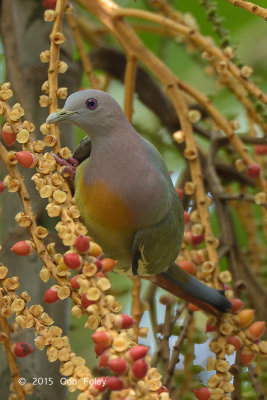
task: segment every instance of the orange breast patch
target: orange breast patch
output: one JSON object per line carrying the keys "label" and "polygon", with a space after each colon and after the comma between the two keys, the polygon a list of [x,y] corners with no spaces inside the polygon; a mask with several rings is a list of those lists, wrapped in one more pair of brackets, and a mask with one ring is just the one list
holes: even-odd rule
{"label": "orange breast patch", "polygon": [[89,186],[85,185],[86,184],[81,185],[81,190],[83,198],[83,202],[86,207],[86,210],[89,218],[99,224],[106,228],[117,231],[126,231],[134,229],[135,219],[133,212],[122,200],[117,194],[109,190],[103,182],[100,181]]}

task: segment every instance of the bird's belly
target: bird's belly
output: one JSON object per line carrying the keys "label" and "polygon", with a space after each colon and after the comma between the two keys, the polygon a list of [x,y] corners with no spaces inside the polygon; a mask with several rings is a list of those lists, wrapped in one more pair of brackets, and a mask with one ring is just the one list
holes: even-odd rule
{"label": "bird's belly", "polygon": [[86,210],[91,220],[94,220],[98,224],[107,228],[108,229],[119,232],[127,232],[133,229],[135,224],[135,218],[132,211],[117,194],[106,188],[105,184],[101,182],[97,182],[92,185],[82,185],[82,196],[86,206]]}
{"label": "bird's belly", "polygon": [[100,244],[103,249],[105,256],[118,260],[117,269],[122,268],[128,270],[131,266],[131,261],[132,243],[135,232],[135,218],[133,213],[129,208],[119,197],[116,193],[112,193],[101,181],[90,185],[81,184],[75,191],[75,198],[76,204],[80,211],[81,215],[90,235]]}

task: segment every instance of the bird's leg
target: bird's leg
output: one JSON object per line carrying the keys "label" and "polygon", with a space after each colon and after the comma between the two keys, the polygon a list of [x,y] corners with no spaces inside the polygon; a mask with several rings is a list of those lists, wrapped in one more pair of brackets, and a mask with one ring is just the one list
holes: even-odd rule
{"label": "bird's leg", "polygon": [[58,164],[62,166],[61,174],[67,179],[72,195],[74,195],[74,182],[75,178],[76,170],[79,164],[79,161],[72,157],[71,157],[66,160],[57,155],[53,153],[52,154],[52,155]]}

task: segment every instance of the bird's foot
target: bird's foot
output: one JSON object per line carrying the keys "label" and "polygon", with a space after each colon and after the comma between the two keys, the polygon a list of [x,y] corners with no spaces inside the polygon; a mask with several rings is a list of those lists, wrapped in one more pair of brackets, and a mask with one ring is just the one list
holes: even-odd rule
{"label": "bird's foot", "polygon": [[52,154],[52,155],[58,164],[63,167],[61,171],[61,174],[66,178],[71,191],[72,195],[74,195],[74,182],[75,178],[76,170],[79,164],[78,160],[74,159],[76,158],[71,157],[67,159],[66,160],[57,155],[53,153]]}

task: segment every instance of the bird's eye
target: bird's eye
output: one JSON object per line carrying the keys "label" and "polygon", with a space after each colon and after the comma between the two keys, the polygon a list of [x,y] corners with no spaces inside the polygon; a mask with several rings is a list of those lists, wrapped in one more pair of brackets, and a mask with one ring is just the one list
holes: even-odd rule
{"label": "bird's eye", "polygon": [[86,100],[86,107],[91,110],[93,110],[97,107],[97,103],[98,104],[96,99],[92,98],[90,98]]}

